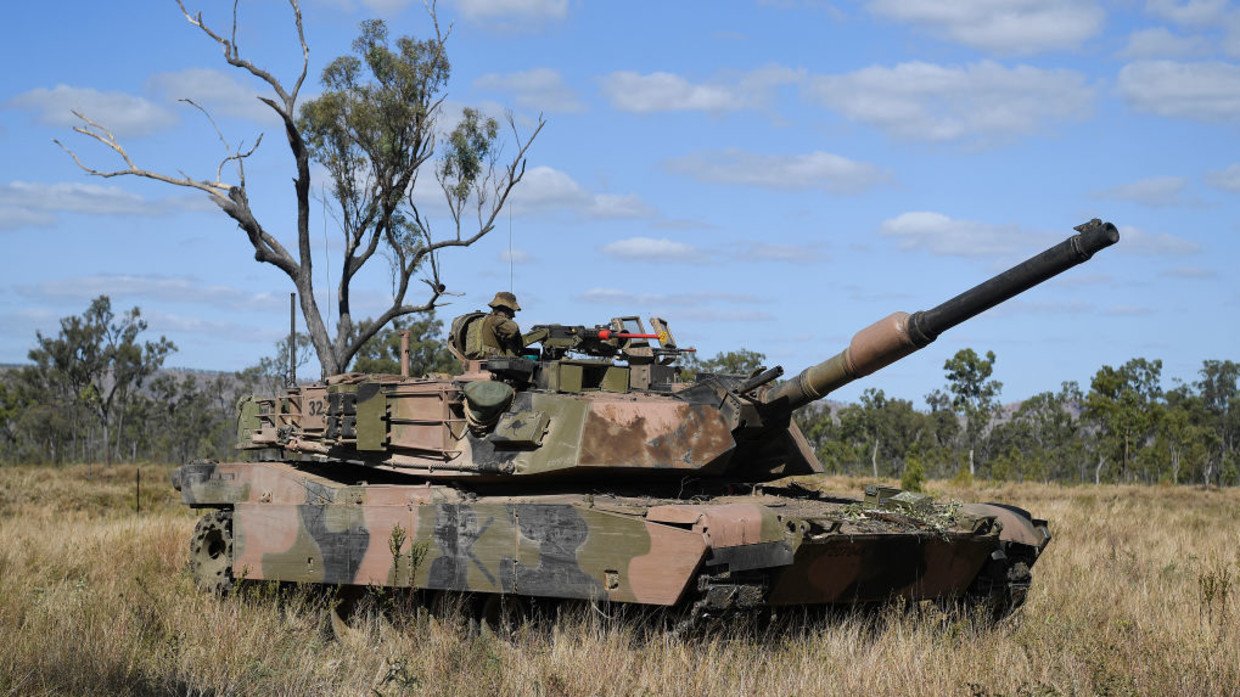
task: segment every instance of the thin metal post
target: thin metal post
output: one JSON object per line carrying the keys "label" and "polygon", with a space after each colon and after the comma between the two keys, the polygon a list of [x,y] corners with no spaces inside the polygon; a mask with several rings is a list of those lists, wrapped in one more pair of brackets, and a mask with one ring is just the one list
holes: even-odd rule
{"label": "thin metal post", "polygon": [[290,293],[290,330],[288,342],[289,378],[288,382],[291,387],[297,385],[296,368],[296,293]]}
{"label": "thin metal post", "polygon": [[410,371],[410,330],[405,330],[401,332],[401,347],[400,366],[402,378],[408,378]]}
{"label": "thin metal post", "polygon": [[139,467],[135,473],[135,512],[140,515],[140,479],[141,471]]}

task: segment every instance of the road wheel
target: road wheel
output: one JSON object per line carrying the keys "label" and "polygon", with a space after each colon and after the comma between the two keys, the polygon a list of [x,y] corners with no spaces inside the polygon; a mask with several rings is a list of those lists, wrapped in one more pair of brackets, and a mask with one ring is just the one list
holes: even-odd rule
{"label": "road wheel", "polygon": [[966,597],[979,616],[992,622],[998,622],[1010,616],[1025,603],[1032,578],[1029,564],[1022,560],[1007,558],[1001,555],[1001,559],[992,559],[970,588]]}
{"label": "road wheel", "polygon": [[478,627],[488,629],[497,636],[508,638],[514,637],[521,626],[532,616],[533,607],[529,597],[511,594],[485,594],[481,600],[478,610]]}
{"label": "road wheel", "polygon": [[233,561],[232,511],[213,511],[202,517],[198,522],[190,542],[190,570],[199,589],[222,596],[228,594],[234,586]]}

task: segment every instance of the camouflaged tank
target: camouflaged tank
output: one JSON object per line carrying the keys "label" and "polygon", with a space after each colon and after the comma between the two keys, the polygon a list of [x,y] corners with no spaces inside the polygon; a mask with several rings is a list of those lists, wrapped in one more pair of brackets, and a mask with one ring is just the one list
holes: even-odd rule
{"label": "camouflaged tank", "polygon": [[470,330],[480,316],[465,316],[454,323],[449,342],[465,368],[460,375],[423,377],[348,374],[241,401],[237,462],[194,462],[178,469],[172,479],[187,505],[206,510],[191,541],[191,567],[200,586],[222,592],[239,579],[404,589],[481,597],[572,599],[680,608],[691,618],[724,615],[732,611],[906,600],[977,601],[1000,617],[1024,602],[1033,566],[1051,538],[1046,521],[1003,504],[940,504],[908,492],[870,486],[860,500],[830,496],[802,483],[823,468],[791,418],[793,411],[930,343],[943,331],[1083,261],[1119,239],[1115,226],[1095,220],[1076,228],[1079,234],[931,310],[894,314],[857,333],[846,350],[782,383],[779,367],[751,376],[699,375],[693,383],[681,383],[675,361],[679,352],[663,320],[652,318],[651,332],[634,316],[601,327],[539,326],[526,336],[529,356],[467,359]]}

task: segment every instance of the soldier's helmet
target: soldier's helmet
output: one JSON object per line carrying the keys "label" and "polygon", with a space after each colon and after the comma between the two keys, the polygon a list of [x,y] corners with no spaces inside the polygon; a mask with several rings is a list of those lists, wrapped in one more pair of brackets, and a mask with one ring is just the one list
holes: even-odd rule
{"label": "soldier's helmet", "polygon": [[490,308],[504,307],[508,308],[515,312],[521,310],[515,295],[510,292],[502,291],[496,293],[495,297],[489,304]]}

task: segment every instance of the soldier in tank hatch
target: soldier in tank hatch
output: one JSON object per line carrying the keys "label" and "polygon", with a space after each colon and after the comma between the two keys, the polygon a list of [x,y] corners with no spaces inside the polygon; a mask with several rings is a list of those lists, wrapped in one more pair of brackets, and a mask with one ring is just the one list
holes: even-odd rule
{"label": "soldier in tank hatch", "polygon": [[491,355],[512,356],[519,356],[524,348],[521,330],[515,319],[515,313],[521,309],[514,294],[510,292],[500,291],[488,305],[493,311],[483,319],[482,343]]}

